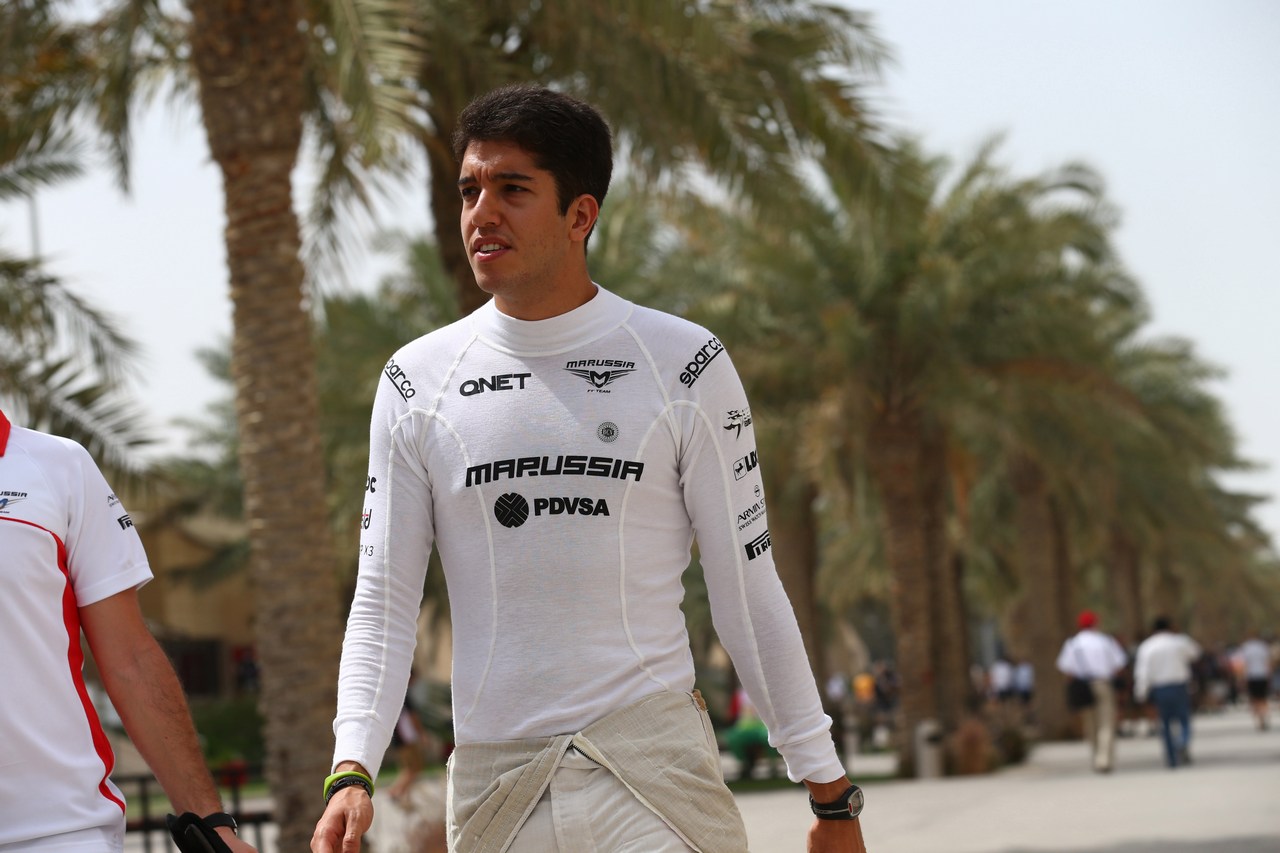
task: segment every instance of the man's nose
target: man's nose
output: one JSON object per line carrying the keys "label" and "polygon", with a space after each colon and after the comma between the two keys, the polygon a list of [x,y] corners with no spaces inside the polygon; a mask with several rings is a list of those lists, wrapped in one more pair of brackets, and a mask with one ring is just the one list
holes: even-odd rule
{"label": "man's nose", "polygon": [[496,194],[486,189],[481,189],[478,193],[471,212],[471,220],[474,227],[481,227],[495,225],[499,221],[500,215]]}

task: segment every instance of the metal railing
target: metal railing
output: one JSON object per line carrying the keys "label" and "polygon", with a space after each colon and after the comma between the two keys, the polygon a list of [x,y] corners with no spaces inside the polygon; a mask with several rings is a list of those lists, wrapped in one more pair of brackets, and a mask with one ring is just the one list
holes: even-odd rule
{"label": "metal railing", "polygon": [[[155,813],[151,796],[162,792],[158,782],[152,774],[134,774],[111,777],[125,795],[130,808],[126,818],[126,844],[129,849],[139,849],[144,853],[171,853],[178,849],[170,837],[165,820],[166,812]],[[274,820],[269,798],[255,798],[248,802],[244,796],[244,786],[252,779],[261,779],[261,772],[259,767],[230,766],[213,770],[213,774],[221,792],[224,805],[239,825],[239,835],[253,845],[261,853],[273,853],[265,830]]]}

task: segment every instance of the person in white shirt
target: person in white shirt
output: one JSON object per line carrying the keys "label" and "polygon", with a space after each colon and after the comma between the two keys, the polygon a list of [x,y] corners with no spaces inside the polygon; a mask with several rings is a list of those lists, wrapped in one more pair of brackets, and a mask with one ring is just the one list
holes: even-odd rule
{"label": "person in white shirt", "polygon": [[1064,643],[1056,663],[1058,669],[1070,678],[1081,679],[1089,684],[1093,703],[1076,709],[1081,713],[1085,740],[1090,746],[1093,769],[1100,773],[1109,773],[1114,765],[1116,718],[1116,701],[1113,680],[1127,662],[1126,652],[1113,637],[1096,629],[1098,618],[1095,612],[1086,609],[1080,613],[1077,620],[1079,631]]}
{"label": "person in white shirt", "polygon": [[82,631],[109,697],[134,745],[145,759],[176,810],[193,815],[216,850],[251,853],[253,848],[236,838],[234,819],[222,812],[219,795],[206,766],[179,682],[166,656],[144,623],[136,590],[153,578],[134,523],[85,448],[72,440],[13,425],[0,410],[0,641],[6,650],[0,700],[0,853],[119,853],[124,847],[125,801],[110,777],[115,759],[83,674]]}
{"label": "person in white shirt", "polygon": [[[1153,634],[1141,643],[1135,656],[1134,689],[1135,699],[1140,702],[1150,699],[1155,706],[1161,723],[1167,764],[1171,768],[1190,763],[1191,715],[1190,683],[1193,663],[1202,655],[1202,648],[1186,634],[1175,632],[1169,619],[1162,616],[1153,621]],[[1175,722],[1178,728],[1177,736],[1172,732]]]}
{"label": "person in white shirt", "polygon": [[494,298],[469,316],[403,346],[387,364],[374,402],[359,573],[342,653],[332,775],[326,782],[327,805],[311,841],[314,853],[352,853],[372,821],[372,787],[406,688],[428,556],[438,549],[450,597],[454,646],[452,690],[456,748],[450,759],[448,831],[452,851],[726,851],[746,850],[745,828],[720,771],[714,733],[694,681],[694,666],[680,605],[684,573],[696,538],[715,627],[793,782],[803,782],[811,795],[810,851],[866,853],[858,819],[863,799],[839,760],[794,615],[774,568],[754,427],[744,390],[723,342],[692,322],[631,303],[592,281],[584,251],[608,187],[613,160],[609,127],[593,106],[537,86],[508,86],[482,96],[462,110],[453,146],[461,164],[462,232],[477,285]]}
{"label": "person in white shirt", "polygon": [[1242,667],[1242,672],[1250,705],[1259,729],[1265,731],[1268,727],[1268,707],[1273,665],[1270,647],[1254,629],[1240,646],[1238,652]]}

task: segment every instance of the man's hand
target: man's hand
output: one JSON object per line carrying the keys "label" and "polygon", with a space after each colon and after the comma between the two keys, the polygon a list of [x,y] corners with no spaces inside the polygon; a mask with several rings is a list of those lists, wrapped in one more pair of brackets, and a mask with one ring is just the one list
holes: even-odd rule
{"label": "man's hand", "polygon": [[358,853],[361,848],[360,838],[368,831],[373,819],[373,809],[370,797],[360,786],[351,786],[340,790],[331,798],[315,829],[311,843],[311,853]]}
{"label": "man's hand", "polygon": [[866,851],[859,820],[839,821],[815,819],[808,835],[808,853],[866,853]]}
{"label": "man's hand", "polygon": [[226,827],[222,827],[215,830],[218,835],[227,846],[234,853],[257,853],[256,849],[252,846],[238,837],[232,829]]}

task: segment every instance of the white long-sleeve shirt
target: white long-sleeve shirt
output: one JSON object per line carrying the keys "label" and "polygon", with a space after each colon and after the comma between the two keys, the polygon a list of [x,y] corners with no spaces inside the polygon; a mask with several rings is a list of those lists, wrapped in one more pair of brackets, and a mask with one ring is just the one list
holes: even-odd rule
{"label": "white long-sleeve shirt", "polygon": [[721,342],[705,329],[673,316],[635,305],[601,288],[590,302],[566,314],[534,323],[504,316],[490,302],[466,318],[406,345],[387,363],[374,405],[359,575],[343,650],[334,761],[355,760],[376,773],[404,694],[428,556],[439,548],[450,598],[454,633],[453,694],[455,736],[458,744],[569,734],[646,695],[694,688],[694,667],[680,604],[684,593],[681,581],[696,536],[716,629],[795,780],[829,781],[843,775],[792,610],[775,572],[751,413],[741,383]]}
{"label": "white long-sleeve shirt", "polygon": [[1134,695],[1140,701],[1145,700],[1151,688],[1189,682],[1191,677],[1191,665],[1202,653],[1199,645],[1187,635],[1161,631],[1144,640],[1136,652],[1134,678]]}
{"label": "white long-sleeve shirt", "polygon": [[1128,657],[1118,642],[1110,635],[1093,629],[1083,629],[1065,642],[1056,661],[1057,668],[1065,674],[1089,680],[1106,680],[1111,678],[1124,667]]}

